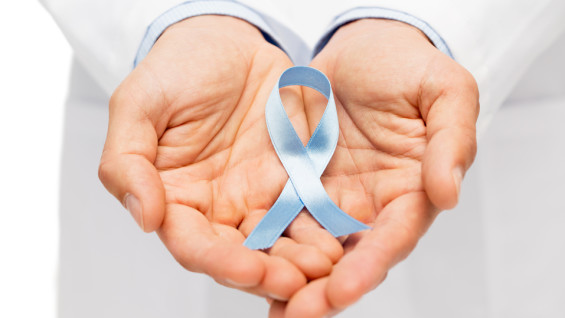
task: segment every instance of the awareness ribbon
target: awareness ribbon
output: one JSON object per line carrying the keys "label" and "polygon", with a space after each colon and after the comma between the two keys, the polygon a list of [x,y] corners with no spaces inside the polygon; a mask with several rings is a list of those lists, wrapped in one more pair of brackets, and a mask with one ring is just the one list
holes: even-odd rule
{"label": "awareness ribbon", "polygon": [[[320,180],[322,174],[334,153],[339,135],[339,126],[336,108],[330,82],[323,73],[313,68],[300,66],[290,68],[283,72],[271,93],[266,105],[265,114],[268,131],[275,150],[289,177],[278,199],[247,238],[244,245],[251,249],[265,249],[271,247],[301,210],[306,207],[312,216],[335,237],[346,235],[371,228],[346,214],[334,203],[326,192]],[[278,89],[292,85],[306,86],[316,90],[325,96],[328,100],[324,114],[305,148],[295,131],[283,106]]]}

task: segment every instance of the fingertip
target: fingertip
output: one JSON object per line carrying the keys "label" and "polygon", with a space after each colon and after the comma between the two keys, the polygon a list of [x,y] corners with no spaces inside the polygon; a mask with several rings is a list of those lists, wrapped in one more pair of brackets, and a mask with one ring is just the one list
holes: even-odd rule
{"label": "fingertip", "polygon": [[161,226],[165,211],[165,191],[161,180],[159,174],[153,165],[143,156],[132,154],[119,154],[115,155],[103,155],[99,168],[99,178],[108,191],[114,195],[131,214],[141,229],[146,232],[152,232]]}
{"label": "fingertip", "polygon": [[301,288],[307,284],[307,280],[304,274],[288,261],[280,257],[263,254],[265,257],[266,270],[261,285],[262,289],[266,291],[271,298],[281,301],[286,301],[296,292]]}
{"label": "fingertip", "polygon": [[137,180],[133,180],[132,189],[133,193],[137,193],[141,201],[142,207],[142,228],[145,232],[149,233],[154,231],[160,227],[164,219],[166,200],[165,190],[159,174],[153,165],[147,161],[146,161],[141,164],[137,173]]}
{"label": "fingertip", "polygon": [[438,133],[430,139],[423,161],[423,166],[422,177],[425,190],[431,202],[437,207],[442,210],[454,208],[458,203],[462,180],[466,170],[472,163],[474,159],[476,151],[476,140],[472,137],[465,137],[452,130],[446,130]]}
{"label": "fingertip", "polygon": [[429,168],[427,172],[423,174],[423,181],[426,192],[432,204],[442,210],[451,209],[457,205],[458,201],[460,185],[455,182],[455,174],[457,169],[449,170],[440,166],[436,165],[433,167]]}
{"label": "fingertip", "polygon": [[326,285],[329,278],[325,277],[311,282],[304,288],[300,290],[291,298],[286,307],[285,317],[292,318],[320,318],[325,317],[334,312],[334,310],[327,298],[326,293]]}
{"label": "fingertip", "polygon": [[164,186],[157,171],[153,165],[143,157],[138,157],[125,163],[128,167],[121,168],[126,172],[123,186],[139,199],[141,204],[141,220],[140,225],[143,231],[148,233],[154,231],[162,225],[165,212],[165,191]]}
{"label": "fingertip", "polygon": [[378,244],[369,244],[363,247],[359,247],[347,254],[335,267],[328,279],[326,291],[328,302],[334,308],[339,309],[343,309],[355,303],[366,293],[377,287],[385,279],[390,263],[390,257],[387,257],[386,252],[377,248]]}
{"label": "fingertip", "polygon": [[343,247],[339,240],[334,237],[325,229],[320,226],[309,213],[300,213],[286,230],[287,235],[299,244],[310,245],[315,247],[330,259],[333,265],[340,260],[344,253]]}
{"label": "fingertip", "polygon": [[425,233],[437,215],[437,209],[431,205],[428,198],[424,192],[413,192],[401,196],[387,204],[380,212],[374,224],[373,230],[366,232],[360,240],[352,242],[355,246],[349,250],[339,263],[335,265],[328,282],[327,293],[331,305],[336,308],[342,309],[356,302],[366,293],[372,290],[381,284],[390,269],[409,255],[416,246],[418,241]]}
{"label": "fingertip", "polygon": [[316,279],[328,275],[331,271],[333,263],[328,257],[328,256],[314,246],[302,244],[298,244],[291,239],[282,236],[269,251],[270,255],[282,257],[289,261],[301,270],[308,279]]}
{"label": "fingertip", "polygon": [[[336,264],[343,256],[344,254],[344,250],[339,240],[335,239],[333,240],[327,239],[329,240],[325,240],[329,243],[325,245],[317,245],[321,252],[323,253],[331,260],[332,264]],[[328,239],[331,234],[328,233]],[[322,235],[326,235],[325,233]]]}
{"label": "fingertip", "polygon": [[379,286],[383,282],[387,275],[386,271],[374,284],[359,277],[350,276],[345,279],[341,279],[330,277],[327,290],[327,298],[330,305],[338,310],[342,310],[355,303],[361,299],[365,294]]}
{"label": "fingertip", "polygon": [[145,231],[143,216],[143,210],[142,205],[138,198],[134,195],[130,193],[126,193],[126,194],[122,203],[124,207],[128,210],[130,214],[134,219],[140,228],[144,231]]}
{"label": "fingertip", "polygon": [[356,302],[363,295],[366,290],[366,281],[357,275],[351,275],[345,271],[337,269],[333,271],[329,278],[326,292],[329,304],[335,308],[343,309]]}
{"label": "fingertip", "polygon": [[[256,254],[261,252],[252,251],[238,244],[237,245],[231,244],[224,245],[226,242],[222,242],[215,248],[219,250],[223,249],[224,253],[220,252],[214,260],[210,261],[216,264],[211,265],[219,271],[216,273],[210,272],[209,274],[214,277],[225,277],[225,280],[230,284],[240,288],[247,288],[259,286],[266,275],[266,266],[264,261]],[[229,260],[229,266],[226,266],[225,261]]]}
{"label": "fingertip", "polygon": [[[223,284],[242,289],[259,286],[265,275],[266,268],[265,253],[250,250],[240,244],[240,240],[235,242],[225,239],[225,236],[217,233],[223,227],[213,227],[205,215],[196,209],[179,204],[167,204],[167,212],[163,224],[157,231],[160,238],[177,261],[187,270],[206,274]],[[228,237],[233,237],[231,233],[226,233]]]}
{"label": "fingertip", "polygon": [[455,167],[452,171],[453,181],[456,192],[456,195],[458,201],[458,199],[460,194],[460,190],[464,172],[463,173],[463,168],[459,167]]}
{"label": "fingertip", "polygon": [[275,301],[270,302],[270,306],[268,318],[284,318],[285,314],[286,302],[279,301],[273,300]]}
{"label": "fingertip", "polygon": [[457,205],[460,191],[461,181],[466,171],[471,165],[475,157],[477,149],[476,132],[476,122],[479,111],[479,96],[476,82],[470,73],[456,63],[450,63],[449,67],[443,69],[450,72],[452,76],[434,77],[442,81],[428,81],[422,92],[422,111],[426,124],[428,135],[428,143],[423,160],[423,169],[422,173],[425,189],[431,202],[440,209],[451,209]]}

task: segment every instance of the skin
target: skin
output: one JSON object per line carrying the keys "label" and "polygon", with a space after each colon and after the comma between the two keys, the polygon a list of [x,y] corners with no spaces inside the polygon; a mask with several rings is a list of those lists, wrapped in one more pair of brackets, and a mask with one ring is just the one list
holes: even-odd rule
{"label": "skin", "polygon": [[[459,65],[433,47],[424,35],[414,28],[398,22],[382,20],[361,20],[341,27],[311,65],[325,73],[332,82],[340,121],[340,137],[336,151],[321,180],[333,201],[354,217],[372,226],[372,230],[336,239],[319,226],[307,213],[301,213],[269,252],[251,251],[240,244],[275,201],[288,178],[269,140],[264,117],[265,102],[279,75],[292,64],[284,52],[266,42],[258,30],[245,22],[231,17],[203,16],[184,20],[167,29],[141,64],[124,81],[111,98],[108,135],[100,165],[100,179],[109,191],[126,206],[142,229],[147,232],[156,231],[173,256],[188,270],[206,273],[222,284],[266,297],[271,305],[271,317],[323,317],[343,310],[383,281],[389,269],[407,256],[441,210],[451,208],[457,203],[461,179],[473,160],[476,148],[475,123],[478,112],[478,92],[472,76]],[[286,110],[299,136],[305,143],[316,126],[326,102],[322,96],[307,88],[290,87],[280,91]]]}
{"label": "skin", "polygon": [[[100,179],[108,190],[126,206],[142,229],[147,232],[155,231],[178,262],[188,270],[208,274],[219,283],[273,299],[286,300],[310,280],[329,275],[333,265],[343,254],[343,247],[307,214],[302,214],[290,228],[288,236],[280,239],[268,252],[252,251],[242,246],[243,241],[278,197],[288,177],[271,144],[265,124],[264,109],[269,93],[282,72],[293,65],[284,52],[267,42],[256,28],[239,19],[219,16],[203,16],[185,20],[167,29],[148,55],[124,81],[111,97],[109,129],[99,169]],[[306,141],[309,137],[301,90],[296,87],[281,90],[281,95],[298,134]]]}
{"label": "skin", "polygon": [[[372,226],[372,230],[352,235],[344,242],[345,254],[334,267],[330,275],[314,280],[294,294],[288,302],[275,301],[271,303],[270,317],[323,317],[337,313],[354,303],[384,280],[389,269],[409,255],[441,210],[456,206],[462,177],[473,161],[476,151],[475,124],[479,110],[477,86],[472,76],[452,59],[437,50],[420,31],[403,23],[385,20],[367,19],[354,22],[340,28],[320,54],[312,61],[311,66],[319,69],[329,77],[335,93],[341,132],[337,150],[322,178],[325,187],[332,198],[341,208]],[[318,104],[322,102],[319,95],[304,88],[305,110],[311,127],[320,116]]]}

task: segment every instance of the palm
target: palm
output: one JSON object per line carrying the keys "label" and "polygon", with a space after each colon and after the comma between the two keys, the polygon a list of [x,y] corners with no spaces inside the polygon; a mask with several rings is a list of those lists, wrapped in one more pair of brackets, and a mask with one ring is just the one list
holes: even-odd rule
{"label": "palm", "polygon": [[[379,68],[378,73],[371,70],[359,73],[355,63],[363,64],[367,62],[357,58],[352,60],[344,69],[335,68],[328,75],[334,87],[340,124],[340,138],[334,156],[322,178],[327,190],[343,209],[357,218],[371,224],[385,205],[402,196],[423,191],[421,172],[422,160],[427,143],[426,126],[417,106],[410,102],[410,92],[418,92],[417,87],[403,86],[401,91],[392,91],[386,88],[387,75],[391,71],[372,62],[372,67]],[[312,64],[324,71],[328,69],[318,60]],[[383,74],[378,78],[374,78],[374,74]]]}
{"label": "palm", "polygon": [[[265,124],[264,111],[267,98],[279,75],[292,64],[282,52],[274,47],[266,45],[257,51],[250,64],[232,58],[229,62],[234,64],[225,69],[225,74],[217,74],[207,82],[211,83],[204,91],[206,96],[200,95],[196,96],[190,91],[183,92],[178,100],[180,108],[177,112],[179,116],[171,117],[169,126],[160,137],[155,165],[159,171],[166,190],[167,203],[180,205],[207,218],[218,234],[240,244],[276,200],[288,178],[271,144]],[[288,97],[297,103],[287,103],[287,110],[297,127],[307,128],[298,91],[286,90]],[[169,223],[178,225],[183,222],[172,218],[166,218],[165,229]]]}
{"label": "palm", "polygon": [[[316,280],[297,293],[286,306],[279,303],[272,307],[273,317],[285,312],[287,317],[317,317],[345,307],[379,284],[392,266],[407,256],[430,225],[441,208],[453,206],[458,198],[452,170],[456,165],[466,170],[474,156],[474,123],[477,111],[477,96],[474,82],[467,72],[449,58],[435,49],[416,29],[397,22],[378,20],[362,20],[341,28],[310,65],[325,73],[333,84],[340,125],[340,138],[333,158],[322,177],[325,187],[334,201],[343,209],[358,219],[372,225],[373,230],[352,235],[344,243],[345,255],[336,265],[329,277]],[[304,100],[311,130],[321,115],[319,111],[320,96],[305,88]]]}
{"label": "palm", "polygon": [[[232,18],[202,17],[191,19],[170,28],[159,40],[145,59],[124,83],[134,93],[129,95],[153,123],[156,143],[152,160],[165,189],[166,212],[158,234],[176,259],[189,270],[205,272],[223,284],[279,299],[288,297],[306,282],[306,278],[315,278],[328,274],[331,269],[331,260],[321,251],[307,242],[325,235],[311,235],[307,238],[287,239],[279,240],[267,255],[261,252],[248,250],[241,243],[276,200],[288,178],[271,144],[265,124],[264,109],[269,94],[281,73],[292,64],[284,52],[258,38],[259,32],[244,22]],[[300,136],[307,138],[308,129],[300,89],[288,88],[281,91],[289,116]],[[228,27],[217,28],[217,19],[227,19]],[[137,101],[147,97],[151,102]],[[312,219],[301,224],[313,224]]]}
{"label": "palm", "polygon": [[[200,67],[195,69],[199,74],[190,73],[195,80],[194,87],[186,87],[167,99],[175,101],[171,104],[173,114],[168,120],[168,126],[160,136],[155,164],[165,185],[168,204],[181,204],[198,211],[214,224],[225,225],[232,229],[249,229],[247,224],[254,216],[259,218],[273,204],[284,185],[286,173],[280,164],[269,140],[264,118],[265,102],[278,76],[292,64],[280,50],[266,44],[257,50],[251,62],[243,56],[226,57],[227,52],[234,52],[233,48],[222,46],[227,50],[213,53],[224,56],[226,65],[218,65],[218,60],[207,52],[204,58],[216,61],[210,69]],[[304,121],[300,104],[289,106],[289,113],[296,113],[296,122]],[[202,61],[192,58],[190,64],[203,65]],[[301,101],[301,96],[296,96],[296,101]]]}
{"label": "palm", "polygon": [[[368,24],[389,23],[388,28],[377,32],[366,32],[356,36],[336,35],[335,43],[328,44],[327,51],[319,54],[312,64],[328,74],[335,90],[341,133],[336,153],[323,177],[327,188],[344,209],[358,218],[370,223],[393,220],[405,230],[412,230],[415,235],[421,235],[427,227],[419,222],[429,223],[437,211],[429,199],[423,173],[429,141],[433,133],[428,126],[434,114],[430,115],[430,109],[446,92],[444,82],[462,82],[461,78],[467,75],[463,69],[428,43],[418,31],[396,22],[361,21]],[[390,205],[411,206],[411,218],[401,212],[380,216],[380,212]],[[306,107],[309,118],[315,117],[314,108]],[[402,33],[397,32],[399,28],[409,29]],[[304,100],[309,107],[308,93]]]}
{"label": "palm", "polygon": [[[371,224],[375,222],[380,212],[389,204],[412,204],[404,201],[416,201],[427,204],[421,208],[421,213],[433,212],[425,194],[422,179],[422,165],[428,139],[426,125],[421,113],[420,87],[428,75],[426,69],[431,62],[430,55],[422,54],[415,56],[409,51],[398,50],[399,40],[391,48],[369,41],[373,34],[366,37],[348,38],[347,43],[329,44],[326,51],[319,54],[311,65],[326,73],[333,85],[340,124],[340,138],[334,156],[322,178],[327,190],[340,207],[358,219]],[[319,96],[308,90],[304,93],[308,119],[319,118],[319,107],[313,107],[318,101]],[[423,47],[435,54],[434,47]],[[359,54],[360,50],[369,54]]]}

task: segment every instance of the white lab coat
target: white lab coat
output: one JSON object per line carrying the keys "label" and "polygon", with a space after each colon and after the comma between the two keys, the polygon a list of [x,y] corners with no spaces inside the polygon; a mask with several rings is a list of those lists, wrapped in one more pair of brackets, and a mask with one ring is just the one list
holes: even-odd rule
{"label": "white lab coat", "polygon": [[[466,176],[459,207],[441,215],[412,255],[392,271],[384,284],[340,316],[350,317],[565,317],[565,202],[560,199],[565,191],[565,127],[561,120],[565,115],[565,0],[530,1],[490,0],[318,1],[271,1],[249,0],[243,2],[255,8],[282,34],[297,62],[304,62],[305,54],[297,51],[294,34],[299,34],[308,46],[313,46],[332,17],[349,8],[361,5],[376,5],[405,11],[425,20],[445,39],[459,62],[473,73],[480,87],[482,110],[479,125],[481,136],[476,163]],[[264,300],[219,286],[206,276],[186,272],[171,257],[155,235],[143,234],[116,200],[107,193],[97,179],[97,167],[106,132],[108,96],[128,72],[146,27],[162,12],[180,2],[176,0],[149,1],[145,0],[97,1],[43,0],[44,5],[53,15],[76,52],[66,110],[61,197],[61,236],[59,288],[59,317],[265,317],[268,306]]]}

